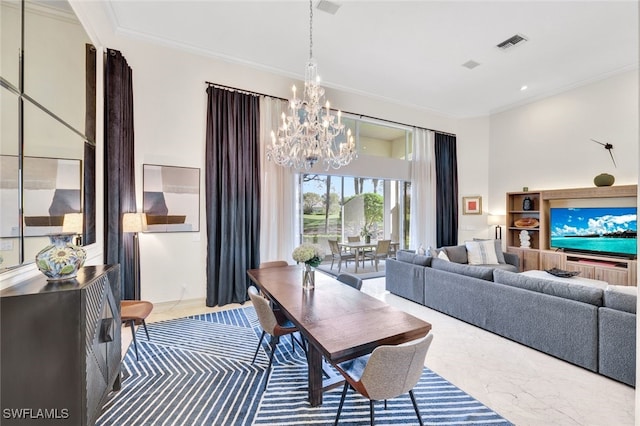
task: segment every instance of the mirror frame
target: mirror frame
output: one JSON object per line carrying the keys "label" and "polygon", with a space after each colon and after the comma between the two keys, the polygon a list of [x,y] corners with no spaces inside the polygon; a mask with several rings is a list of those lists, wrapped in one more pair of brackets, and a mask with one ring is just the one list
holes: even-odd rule
{"label": "mirror frame", "polygon": [[[25,144],[25,129],[29,123],[24,114],[24,108],[26,104],[36,108],[54,119],[55,123],[78,135],[83,144],[78,160],[82,163],[81,196],[81,208],[83,215],[83,228],[81,242],[85,246],[96,242],[96,145],[96,90],[97,52],[84,28],[68,3],[58,13],[72,25],[78,24],[85,36],[80,40],[75,38],[75,43],[67,43],[76,50],[80,41],[84,44],[84,67],[85,85],[84,89],[85,103],[79,106],[84,110],[84,130],[70,124],[58,114],[42,104],[25,90],[25,70],[29,65],[29,52],[25,52],[25,32],[31,30],[24,25],[27,7],[42,7],[36,2],[29,0],[12,1],[9,7],[19,7],[19,48],[16,54],[19,71],[17,87],[11,79],[15,69],[3,69],[7,76],[0,75],[0,86],[17,99],[17,137],[15,151],[18,157],[18,185],[17,194],[19,206],[17,227],[19,235],[8,237],[17,240],[19,245],[17,263],[8,265],[0,264],[0,273],[33,262],[33,259],[25,259],[24,184],[23,177],[25,152],[29,151]],[[57,81],[45,81],[44,84],[51,88],[57,87],[61,97],[69,89],[71,82]],[[9,52],[9,63],[15,63],[14,59]],[[2,153],[11,156],[14,152]],[[49,77],[46,72],[41,75]],[[67,46],[66,42],[59,44]]]}

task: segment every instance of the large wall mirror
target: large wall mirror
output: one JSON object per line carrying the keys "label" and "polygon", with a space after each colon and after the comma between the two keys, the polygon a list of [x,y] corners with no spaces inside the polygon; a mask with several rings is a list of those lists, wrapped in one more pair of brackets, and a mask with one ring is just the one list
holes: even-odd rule
{"label": "large wall mirror", "polygon": [[[33,262],[38,251],[49,243],[48,234],[71,231],[78,233],[80,244],[95,243],[95,111],[96,53],[88,36],[66,0],[1,0],[0,5],[0,273],[14,267]],[[79,218],[83,219],[79,225],[65,226]]]}

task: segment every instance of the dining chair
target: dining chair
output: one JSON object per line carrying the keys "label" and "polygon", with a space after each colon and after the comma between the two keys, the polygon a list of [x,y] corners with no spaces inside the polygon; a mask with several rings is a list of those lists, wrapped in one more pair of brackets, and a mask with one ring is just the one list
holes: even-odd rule
{"label": "dining chair", "polygon": [[361,237],[359,236],[347,236],[347,241],[351,243],[355,242],[359,242],[361,241]]}
{"label": "dining chair", "polygon": [[341,251],[339,246],[337,240],[328,240],[332,256],[332,260],[330,269],[334,269],[333,268],[334,263],[337,259],[338,263],[338,272],[342,271],[341,270],[341,266],[344,260],[345,264],[350,260],[355,260],[355,254]]}
{"label": "dining chair", "polygon": [[146,324],[146,319],[153,309],[153,305],[151,302],[138,300],[121,300],[120,304],[121,306],[121,322],[127,326],[131,327],[133,342],[137,361],[139,357],[137,344],[135,326],[138,325],[143,325],[147,339],[150,340],[148,330]]}
{"label": "dining chair", "polygon": [[[251,362],[254,362],[263,340],[266,333],[271,336],[270,345],[271,349],[265,382],[263,390],[266,389],[275,352],[281,336],[292,335],[292,348],[295,352],[295,347],[293,333],[298,331],[296,326],[288,320],[279,322],[270,304],[269,300],[259,294],[258,289],[254,286],[250,286],[247,291],[250,299],[256,312],[259,322],[263,330],[255,352]],[[302,343],[298,342],[301,348],[306,351]]]}
{"label": "dining chair", "polygon": [[350,387],[365,397],[369,399],[371,425],[374,425],[375,416],[374,409],[374,401],[384,400],[386,410],[386,400],[402,395],[408,392],[418,419],[419,425],[423,425],[419,409],[414,395],[413,389],[422,376],[426,355],[433,339],[433,334],[403,344],[395,345],[385,345],[377,347],[371,354],[333,365],[346,378],[334,425],[338,425],[339,419],[347,392]]}
{"label": "dining chair", "polygon": [[363,283],[363,280],[355,275],[347,273],[340,273],[336,278],[337,280],[358,290],[362,290],[361,289]]}
{"label": "dining chair", "polygon": [[385,259],[389,257],[390,246],[391,240],[379,240],[376,247],[375,251],[369,252],[364,254],[365,259],[370,259],[373,267],[375,261],[375,269],[377,273],[378,267],[380,259]]}
{"label": "dining chair", "polygon": [[259,269],[263,269],[277,267],[281,267],[288,266],[288,262],[283,260],[277,260],[275,261],[263,262],[259,264]]}

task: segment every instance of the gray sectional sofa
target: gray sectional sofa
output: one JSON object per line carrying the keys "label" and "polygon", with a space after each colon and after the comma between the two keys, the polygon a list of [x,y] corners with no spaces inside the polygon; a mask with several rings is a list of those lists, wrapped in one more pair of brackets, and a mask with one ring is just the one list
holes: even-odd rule
{"label": "gray sectional sofa", "polygon": [[454,246],[447,251],[457,251],[458,255],[449,256],[450,261],[431,256],[421,256],[409,251],[399,251],[395,260],[386,260],[386,288],[390,292],[502,336],[629,385],[635,386],[636,296],[617,286],[610,286],[605,289],[581,284],[581,280],[576,279],[576,283],[556,281],[549,275],[550,279],[528,276],[518,273],[517,257],[504,252],[505,263],[495,265],[468,265],[461,254],[463,246]]}

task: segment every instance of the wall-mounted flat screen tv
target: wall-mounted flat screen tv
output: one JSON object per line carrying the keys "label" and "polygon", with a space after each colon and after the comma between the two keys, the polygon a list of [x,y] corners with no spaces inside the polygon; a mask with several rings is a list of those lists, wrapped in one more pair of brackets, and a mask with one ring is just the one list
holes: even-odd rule
{"label": "wall-mounted flat screen tv", "polygon": [[550,247],[570,251],[620,256],[635,258],[637,254],[637,207],[600,207],[566,208],[550,208]]}

